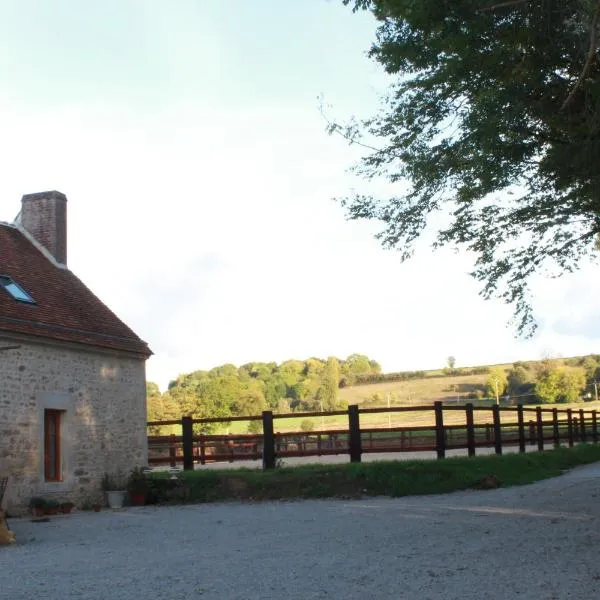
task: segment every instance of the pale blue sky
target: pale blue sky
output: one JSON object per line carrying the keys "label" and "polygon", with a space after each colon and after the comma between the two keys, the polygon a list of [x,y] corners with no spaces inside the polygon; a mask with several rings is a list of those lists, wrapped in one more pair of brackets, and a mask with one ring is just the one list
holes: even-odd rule
{"label": "pale blue sky", "polygon": [[471,257],[447,251],[432,254],[424,243],[413,261],[401,266],[395,253],[382,250],[372,236],[377,225],[345,222],[341,208],[330,198],[369,186],[346,172],[360,155],[360,149],[326,135],[316,96],[323,94],[336,118],[373,113],[386,79],[365,55],[376,26],[369,14],[355,14],[335,0],[120,1],[0,0],[0,157],[3,167],[0,182],[0,219],[10,220],[18,213],[21,194],[56,188],[69,197],[69,265],[113,310],[149,342],[156,355],[148,362],[148,377],[164,386],[180,373],[224,363],[366,353],[391,370],[440,367],[451,353],[459,365],[597,352],[600,329],[595,303],[598,290],[596,271],[590,267],[578,276],[537,282],[535,305],[542,327],[533,341],[516,340],[507,322],[511,311],[497,302],[484,302],[477,297],[478,285],[468,277]]}

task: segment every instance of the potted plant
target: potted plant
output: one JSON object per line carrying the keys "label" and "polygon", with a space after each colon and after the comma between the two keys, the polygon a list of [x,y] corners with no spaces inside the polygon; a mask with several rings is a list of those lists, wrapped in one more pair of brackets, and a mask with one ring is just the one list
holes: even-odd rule
{"label": "potted plant", "polygon": [[134,467],[130,473],[128,480],[127,489],[129,493],[130,502],[134,506],[141,506],[145,505],[149,486],[148,481],[143,468],[139,467]]}
{"label": "potted plant", "polygon": [[45,498],[37,497],[32,497],[29,502],[29,506],[31,513],[34,517],[40,517],[45,514],[46,502]]}
{"label": "potted plant", "polygon": [[75,505],[71,502],[67,501],[68,502],[62,502],[60,505],[60,512],[64,514],[70,514]]}
{"label": "potted plant", "polygon": [[120,471],[112,475],[105,473],[102,479],[102,488],[106,494],[107,503],[110,508],[119,509],[123,507],[124,501],[127,491],[127,480],[122,475]]}
{"label": "potted plant", "polygon": [[53,499],[51,499],[46,501],[45,506],[45,514],[48,515],[57,515],[59,511],[60,504],[57,500]]}

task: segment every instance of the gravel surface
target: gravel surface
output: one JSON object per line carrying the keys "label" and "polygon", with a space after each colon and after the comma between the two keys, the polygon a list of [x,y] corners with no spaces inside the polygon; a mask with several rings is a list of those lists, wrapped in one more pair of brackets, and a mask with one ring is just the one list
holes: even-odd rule
{"label": "gravel surface", "polygon": [[550,600],[600,598],[600,463],[582,467],[554,479],[527,486],[422,497],[255,503],[229,503],[173,507],[149,507],[52,517],[48,523],[34,523],[27,519],[8,520],[18,539],[16,546],[0,547],[0,596],[1,600],[142,599],[335,599],[488,600],[521,598]]}

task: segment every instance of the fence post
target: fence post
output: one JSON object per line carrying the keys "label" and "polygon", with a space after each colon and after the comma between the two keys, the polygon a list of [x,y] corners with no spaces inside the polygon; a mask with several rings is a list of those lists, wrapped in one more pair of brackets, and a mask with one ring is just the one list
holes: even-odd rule
{"label": "fence post", "polygon": [[181,420],[182,430],[183,460],[183,466],[184,470],[194,470],[193,449],[193,420],[191,416],[183,416]]}
{"label": "fence post", "polygon": [[569,447],[573,447],[574,443],[573,434],[573,424],[572,409],[567,409],[568,432],[568,443]]}
{"label": "fence post", "polygon": [[496,454],[502,454],[501,424],[500,421],[500,411],[498,405],[494,405],[492,408],[493,421],[494,437],[494,445]]}
{"label": "fence post", "polygon": [[202,466],[206,463],[206,445],[204,437],[204,434],[200,434],[200,462]]}
{"label": "fence post", "polygon": [[598,439],[597,418],[597,411],[593,409],[592,414],[592,438],[594,443],[597,443]]}
{"label": "fence post", "polygon": [[263,411],[262,414],[263,436],[263,469],[275,469],[275,441],[273,423],[273,415],[272,411]]}
{"label": "fence post", "polygon": [[467,447],[469,456],[475,456],[475,441],[474,418],[474,412],[472,403],[467,403],[465,406],[466,415],[467,439]]}
{"label": "fence post", "polygon": [[361,463],[362,446],[359,411],[358,405],[348,405],[348,412],[349,434],[349,447],[350,461],[353,463]]}
{"label": "fence post", "polygon": [[445,456],[445,440],[443,418],[443,406],[441,401],[435,401],[434,404],[435,418],[436,438],[436,442],[437,458],[442,460]]}
{"label": "fence post", "polygon": [[525,435],[524,421],[523,408],[523,404],[518,404],[517,408],[518,428],[519,452],[523,453],[526,452]]}
{"label": "fence post", "polygon": [[536,435],[535,424],[533,420],[529,420],[529,430],[530,444],[534,444],[536,440]]}
{"label": "fence post", "polygon": [[583,409],[579,409],[580,423],[580,429],[581,435],[580,433],[580,438],[582,442],[586,442],[587,440],[587,435],[585,423],[585,413]]}
{"label": "fence post", "polygon": [[554,446],[558,448],[560,445],[560,436],[558,418],[558,412],[557,408],[552,408],[553,420],[553,428]]}
{"label": "fence post", "polygon": [[169,443],[169,451],[170,467],[174,468],[177,466],[176,443],[176,436],[171,433]]}
{"label": "fence post", "polygon": [[542,415],[542,409],[538,406],[536,410],[537,436],[538,450],[543,452],[544,448],[544,437]]}

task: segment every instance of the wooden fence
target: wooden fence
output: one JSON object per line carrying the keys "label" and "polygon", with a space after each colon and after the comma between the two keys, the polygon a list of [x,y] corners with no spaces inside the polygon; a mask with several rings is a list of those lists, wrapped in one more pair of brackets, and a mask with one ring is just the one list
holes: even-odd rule
{"label": "wooden fence", "polygon": [[[340,454],[349,454],[351,462],[360,462],[363,453],[384,452],[412,452],[435,451],[439,459],[444,458],[448,449],[466,449],[469,456],[475,456],[476,448],[491,447],[500,455],[506,446],[518,446],[519,452],[525,452],[529,444],[542,451],[548,446],[573,445],[579,442],[598,442],[597,411],[517,406],[476,407],[471,404],[449,406],[436,401],[433,405],[404,407],[360,409],[357,405],[350,405],[346,411],[275,414],[266,410],[261,416],[194,419],[186,415],[179,420],[149,422],[148,426],[181,425],[181,435],[149,436],[149,464],[182,465],[185,470],[194,469],[194,465],[221,461],[262,460],[264,469],[274,468],[278,458]],[[348,428],[305,432],[275,432],[274,421],[282,419],[333,416],[347,414]],[[368,413],[427,412],[431,414],[432,424],[382,428],[360,428],[360,416]],[[217,435],[194,433],[194,427],[210,423],[228,423],[234,421],[261,421],[263,433]],[[451,424],[443,422],[448,412],[462,413],[465,422]]]}

